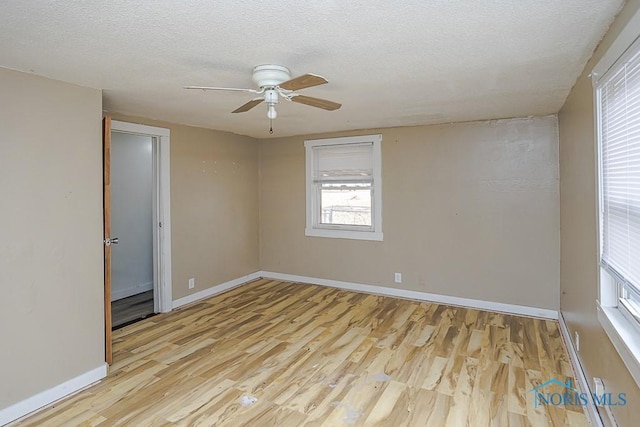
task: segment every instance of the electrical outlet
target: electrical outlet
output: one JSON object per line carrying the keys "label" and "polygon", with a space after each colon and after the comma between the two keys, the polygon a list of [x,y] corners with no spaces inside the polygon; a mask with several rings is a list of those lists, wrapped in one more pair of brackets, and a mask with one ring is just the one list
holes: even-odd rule
{"label": "electrical outlet", "polygon": [[395,283],[402,283],[402,274],[398,272],[396,272],[394,276],[394,279]]}
{"label": "electrical outlet", "polygon": [[194,289],[195,285],[195,278],[190,278],[188,282],[188,288],[190,289]]}

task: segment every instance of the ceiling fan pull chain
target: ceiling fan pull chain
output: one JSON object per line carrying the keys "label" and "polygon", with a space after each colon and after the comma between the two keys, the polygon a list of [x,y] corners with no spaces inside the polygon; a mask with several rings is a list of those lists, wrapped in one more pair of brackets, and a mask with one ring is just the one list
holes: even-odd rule
{"label": "ceiling fan pull chain", "polygon": [[269,133],[272,134],[273,134],[272,121],[272,119],[270,119],[270,126]]}

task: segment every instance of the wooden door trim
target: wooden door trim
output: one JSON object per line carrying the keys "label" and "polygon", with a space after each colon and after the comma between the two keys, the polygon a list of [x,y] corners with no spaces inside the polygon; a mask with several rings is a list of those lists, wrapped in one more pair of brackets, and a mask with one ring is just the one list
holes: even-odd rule
{"label": "wooden door trim", "polygon": [[105,323],[105,360],[107,364],[112,365],[112,324],[111,301],[111,246],[104,244],[104,240],[111,237],[111,211],[110,171],[111,149],[111,116],[105,116],[103,120],[103,198],[104,230],[103,244],[104,252],[104,301]]}

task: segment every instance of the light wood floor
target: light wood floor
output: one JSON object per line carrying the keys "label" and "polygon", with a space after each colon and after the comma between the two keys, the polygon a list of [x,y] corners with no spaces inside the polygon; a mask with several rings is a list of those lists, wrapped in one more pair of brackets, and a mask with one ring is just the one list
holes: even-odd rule
{"label": "light wood floor", "polygon": [[580,408],[535,406],[531,389],[552,378],[563,381],[574,376],[556,322],[345,291],[319,286],[295,284],[263,279],[168,314],[160,314],[114,332],[114,361],[107,379],[22,421],[21,425],[145,425],[314,426],[375,425],[388,426],[579,426],[588,424]]}

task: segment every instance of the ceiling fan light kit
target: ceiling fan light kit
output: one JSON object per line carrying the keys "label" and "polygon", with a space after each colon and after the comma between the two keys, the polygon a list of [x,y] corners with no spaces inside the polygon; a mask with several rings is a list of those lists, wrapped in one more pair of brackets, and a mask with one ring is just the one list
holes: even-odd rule
{"label": "ceiling fan light kit", "polygon": [[278,103],[280,98],[331,111],[339,109],[341,104],[326,100],[297,94],[295,91],[306,88],[328,83],[324,77],[309,73],[292,79],[288,68],[277,65],[267,64],[254,67],[251,80],[257,85],[259,89],[250,89],[200,86],[185,86],[185,89],[216,90],[248,92],[263,95],[244,104],[231,113],[240,113],[248,111],[264,101],[267,105],[267,116],[271,121],[278,116],[275,107]]}
{"label": "ceiling fan light kit", "polygon": [[278,103],[278,92],[274,89],[265,89],[264,100],[268,106],[267,116],[271,121],[277,117],[277,113],[274,106]]}

